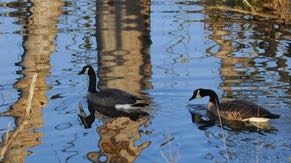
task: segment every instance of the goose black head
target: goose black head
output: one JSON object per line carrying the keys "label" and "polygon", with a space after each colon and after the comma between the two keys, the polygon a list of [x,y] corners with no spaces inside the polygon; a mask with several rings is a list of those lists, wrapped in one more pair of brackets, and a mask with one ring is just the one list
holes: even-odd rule
{"label": "goose black head", "polygon": [[96,77],[94,69],[93,70],[92,66],[88,65],[86,66],[84,66],[82,70],[78,73],[79,75],[82,74],[87,74],[89,77],[89,85],[88,92],[93,93],[97,92],[96,87]]}
{"label": "goose black head", "polygon": [[88,117],[86,114],[81,103],[79,101],[79,108],[80,114],[78,114],[79,117],[81,121],[84,126],[85,129],[93,127],[92,126],[92,124],[95,120],[95,114],[94,116],[95,110],[89,105],[88,104],[88,109],[90,113],[90,114]]}
{"label": "goose black head", "polygon": [[83,124],[85,129],[91,128],[93,123],[95,120],[95,115],[93,114],[88,115],[90,116],[85,117],[80,114],[78,114],[79,117],[82,123]]}
{"label": "goose black head", "polygon": [[94,68],[93,70],[92,66],[88,65],[86,66],[84,66],[80,72],[79,71],[78,75],[84,74],[88,74],[93,72],[94,74]]}
{"label": "goose black head", "polygon": [[206,89],[198,88],[200,89],[197,89],[194,91],[192,97],[188,100],[190,101],[194,99],[202,98],[202,97],[210,95],[208,94]]}

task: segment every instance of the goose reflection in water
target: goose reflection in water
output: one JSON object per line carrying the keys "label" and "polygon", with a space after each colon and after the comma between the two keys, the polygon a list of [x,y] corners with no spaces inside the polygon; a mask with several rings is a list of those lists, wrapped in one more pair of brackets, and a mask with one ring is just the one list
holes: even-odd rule
{"label": "goose reflection in water", "polygon": [[112,118],[123,117],[127,117],[133,121],[135,121],[140,118],[143,117],[149,116],[149,114],[147,112],[140,110],[133,112],[128,112],[121,110],[117,110],[116,108],[100,106],[93,103],[88,100],[87,100],[89,115],[87,115],[82,106],[81,101],[79,104],[79,108],[80,112],[78,115],[81,121],[84,126],[84,128],[91,128],[92,126],[92,124],[95,120],[95,112],[99,113],[99,114],[105,118]]}
{"label": "goose reflection in water", "polygon": [[87,153],[87,157],[90,161],[95,162],[133,162],[144,149],[148,147],[151,143],[150,141],[146,141],[138,145],[134,144],[141,138],[141,133],[140,126],[146,126],[148,123],[149,117],[147,112],[126,112],[121,110],[117,110],[114,108],[110,108],[102,106],[98,106],[91,104],[88,99],[88,107],[89,115],[86,115],[85,111],[81,103],[79,103],[79,107],[80,111],[79,116],[81,121],[85,128],[91,128],[96,118],[97,118],[103,121],[102,126],[97,127],[97,132],[100,137],[98,143],[99,151],[91,151]]}
{"label": "goose reflection in water", "polygon": [[218,125],[224,129],[226,130],[233,131],[242,131],[257,132],[261,134],[271,132],[277,131],[277,129],[272,126],[269,122],[257,123],[253,122],[255,123],[244,121],[228,120],[221,118],[221,120],[222,124],[220,124],[219,118],[210,112],[208,110],[205,115],[201,112],[205,112],[205,110],[204,106],[198,105],[188,105],[188,109],[190,114],[191,114],[191,118],[193,123],[198,125],[198,129],[202,130],[206,130],[208,128],[213,126]]}

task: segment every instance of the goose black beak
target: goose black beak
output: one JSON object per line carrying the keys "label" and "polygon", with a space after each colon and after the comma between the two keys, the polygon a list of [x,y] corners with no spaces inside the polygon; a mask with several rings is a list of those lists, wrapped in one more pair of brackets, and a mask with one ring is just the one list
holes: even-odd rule
{"label": "goose black beak", "polygon": [[194,99],[194,97],[192,97],[188,100],[190,101]]}
{"label": "goose black beak", "polygon": [[78,74],[79,75],[84,74],[81,70]]}

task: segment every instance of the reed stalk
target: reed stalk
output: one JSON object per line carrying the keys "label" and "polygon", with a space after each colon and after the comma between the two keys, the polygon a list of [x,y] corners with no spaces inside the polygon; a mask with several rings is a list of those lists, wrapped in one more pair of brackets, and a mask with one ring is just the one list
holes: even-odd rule
{"label": "reed stalk", "polygon": [[5,136],[5,140],[3,141],[1,150],[0,151],[0,160],[2,160],[5,158],[5,154],[6,154],[11,144],[15,139],[19,133],[20,132],[22,131],[25,125],[27,125],[30,119],[31,107],[32,99],[35,86],[35,84],[37,77],[37,73],[35,73],[32,78],[32,79],[30,87],[28,99],[26,107],[26,110],[24,118],[20,124],[18,126],[15,131],[11,134],[9,133],[10,127],[10,122],[8,125],[7,131]]}
{"label": "reed stalk", "polygon": [[223,127],[222,120],[221,119],[220,110],[218,106],[218,102],[216,98],[215,102],[216,104],[215,103],[216,107],[218,116],[221,128],[222,138],[224,146],[225,156],[227,160],[227,163],[230,163],[229,156],[228,155],[226,141],[224,132]]}

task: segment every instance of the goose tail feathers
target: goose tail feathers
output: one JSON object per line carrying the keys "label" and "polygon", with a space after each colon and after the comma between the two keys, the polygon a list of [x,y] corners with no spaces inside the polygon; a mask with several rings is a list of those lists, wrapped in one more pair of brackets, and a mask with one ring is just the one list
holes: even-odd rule
{"label": "goose tail feathers", "polygon": [[266,118],[275,119],[280,118],[280,115],[271,113],[271,115],[270,113],[267,117],[266,115]]}
{"label": "goose tail feathers", "polygon": [[131,106],[136,107],[145,107],[150,105],[146,103],[145,103],[136,103]]}

